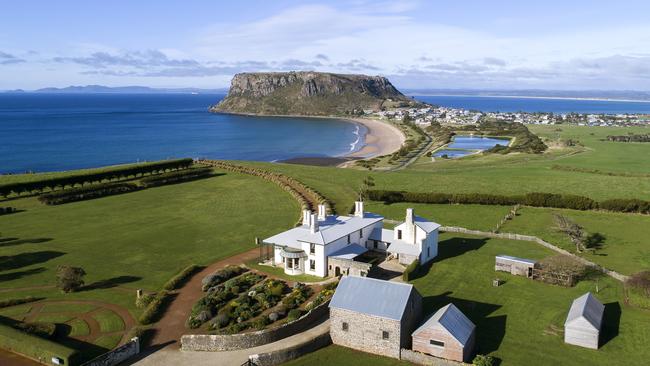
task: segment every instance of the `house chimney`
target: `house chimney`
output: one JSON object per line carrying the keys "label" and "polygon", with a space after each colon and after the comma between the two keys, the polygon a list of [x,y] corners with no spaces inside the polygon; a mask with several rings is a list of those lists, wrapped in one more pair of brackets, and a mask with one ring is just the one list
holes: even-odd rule
{"label": "house chimney", "polygon": [[327,209],[325,204],[319,204],[318,207],[318,219],[321,220],[325,220],[327,215]]}
{"label": "house chimney", "polygon": [[319,227],[317,215],[315,214],[310,214],[310,224],[309,222],[310,231],[311,233],[315,233],[319,231]]}
{"label": "house chimney", "polygon": [[310,210],[305,209],[301,212],[303,213],[302,218],[302,225],[305,226],[310,226],[310,217],[311,213]]}
{"label": "house chimney", "polygon": [[363,217],[364,215],[364,206],[363,201],[355,201],[355,213],[354,215],[358,217]]}
{"label": "house chimney", "polygon": [[405,221],[410,224],[413,224],[414,222],[414,212],[413,208],[407,208],[406,211],[406,216]]}

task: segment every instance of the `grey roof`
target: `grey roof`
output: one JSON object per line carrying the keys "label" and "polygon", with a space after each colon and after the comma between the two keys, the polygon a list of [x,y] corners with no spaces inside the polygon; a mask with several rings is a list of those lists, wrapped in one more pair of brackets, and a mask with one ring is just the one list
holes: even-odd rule
{"label": "grey roof", "polygon": [[406,254],[410,255],[419,256],[421,252],[419,248],[415,244],[411,244],[406,242],[402,240],[393,240],[391,244],[388,246],[387,251],[391,253]]}
{"label": "grey roof", "polygon": [[428,220],[422,217],[416,215],[414,218],[415,224],[426,232],[429,233],[434,231],[440,227],[441,225],[437,223]]}
{"label": "grey roof", "polygon": [[369,236],[369,239],[374,240],[380,241],[388,243],[392,242],[394,239],[394,231],[392,230],[380,228],[375,228],[371,233]]}
{"label": "grey roof", "polygon": [[507,255],[497,255],[496,258],[500,258],[505,259],[512,261],[516,261],[519,262],[533,265],[537,263],[537,261],[533,260],[515,257]]}
{"label": "grey roof", "polygon": [[413,336],[415,336],[422,331],[429,328],[437,328],[446,330],[448,333],[462,345],[465,346],[468,342],[475,328],[475,326],[456,306],[451,303],[438,310],[435,314],[434,314],[423,324],[413,332]]}
{"label": "grey roof", "polygon": [[274,244],[284,246],[301,247],[300,242],[305,242],[325,245],[384,219],[381,216],[365,212],[364,217],[354,216],[335,216],[333,215],[327,216],[325,220],[319,220],[319,231],[312,233],[309,227],[304,225],[283,232],[263,240],[266,243]]}
{"label": "grey roof", "polygon": [[564,325],[577,324],[581,324],[585,321],[595,329],[600,330],[604,311],[604,305],[599,301],[589,292],[572,301],[573,302]]}
{"label": "grey roof", "polygon": [[329,305],[330,308],[338,308],[375,316],[395,320],[401,320],[412,291],[416,291],[412,285],[375,279],[366,277],[348,276],[344,276],[340,282]]}
{"label": "grey roof", "polygon": [[358,244],[350,244],[340,249],[329,255],[329,257],[333,257],[345,259],[354,259],[355,257],[368,251],[368,249]]}

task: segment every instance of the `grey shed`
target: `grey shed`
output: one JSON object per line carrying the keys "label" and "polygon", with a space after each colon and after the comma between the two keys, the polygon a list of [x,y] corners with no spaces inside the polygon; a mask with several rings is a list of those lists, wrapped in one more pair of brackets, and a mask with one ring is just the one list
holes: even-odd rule
{"label": "grey shed", "polygon": [[569,311],[565,324],[565,343],[598,350],[600,333],[602,325],[604,310],[604,305],[595,298],[592,294],[589,292],[574,300]]}

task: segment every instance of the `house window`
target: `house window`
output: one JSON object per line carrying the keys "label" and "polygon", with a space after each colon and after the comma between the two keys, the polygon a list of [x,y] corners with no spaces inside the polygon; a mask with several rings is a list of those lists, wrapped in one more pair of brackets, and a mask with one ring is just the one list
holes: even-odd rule
{"label": "house window", "polygon": [[400,240],[402,239],[402,231],[400,230],[397,231],[397,237],[398,235],[397,239]]}
{"label": "house window", "polygon": [[382,331],[382,339],[384,340],[388,340],[389,338],[389,332],[387,331]]}
{"label": "house window", "polygon": [[310,270],[314,271],[315,269],[315,260],[310,260]]}
{"label": "house window", "polygon": [[430,344],[436,346],[440,347],[444,347],[444,342],[436,340],[430,340]]}
{"label": "house window", "polygon": [[348,331],[349,327],[347,322],[343,322],[342,325],[342,330],[344,331]]}
{"label": "house window", "polygon": [[360,239],[361,238],[363,238],[363,233],[362,228],[359,232]]}
{"label": "house window", "polygon": [[313,255],[315,254],[315,244],[311,243],[310,244],[310,254]]}
{"label": "house window", "polygon": [[430,257],[430,247],[427,247],[427,257]]}
{"label": "house window", "polygon": [[347,243],[350,244],[351,242],[351,236],[349,233],[347,236]]}
{"label": "house window", "polygon": [[373,241],[374,245],[374,249],[378,249],[378,241],[375,240]]}

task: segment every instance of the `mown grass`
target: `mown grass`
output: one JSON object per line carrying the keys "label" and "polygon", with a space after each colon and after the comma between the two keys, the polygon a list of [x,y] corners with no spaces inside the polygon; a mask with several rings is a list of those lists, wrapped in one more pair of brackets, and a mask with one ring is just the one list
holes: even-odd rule
{"label": "mown grass", "polygon": [[588,251],[580,254],[582,256],[601,265],[628,275],[637,272],[650,269],[650,246],[647,241],[650,236],[650,216],[646,215],[555,209],[524,207],[518,213],[517,217],[503,225],[500,231],[534,235],[570,251],[575,252],[575,245],[571,243],[567,235],[560,232],[556,225],[554,215],[558,214],[568,217],[584,228],[589,234],[598,233],[604,236],[601,249],[592,252]]}
{"label": "mown grass", "polygon": [[94,341],[94,344],[107,350],[110,350],[114,348],[118,345],[122,338],[122,335],[116,334],[114,335],[105,335],[101,336]]}
{"label": "mown grass", "polygon": [[68,324],[71,327],[70,332],[68,335],[70,337],[76,337],[85,336],[90,334],[90,328],[88,324],[82,319],[77,318],[68,322]]}
{"label": "mown grass", "polygon": [[41,313],[51,313],[64,312],[83,313],[88,312],[95,309],[97,306],[90,304],[79,304],[57,303],[47,303],[41,307]]}
{"label": "mown grass", "polygon": [[125,330],[125,325],[123,319],[112,311],[107,309],[103,309],[98,312],[93,314],[92,316],[99,324],[101,332],[106,333],[120,331]]}
{"label": "mown grass", "polygon": [[[188,265],[194,263],[205,265],[253,248],[255,236],[266,237],[292,226],[299,215],[299,205],[292,197],[276,185],[255,177],[229,172],[208,179],[154,188],[127,194],[54,206],[41,205],[34,197],[10,200],[11,205],[24,211],[14,214],[0,217],[0,277],[4,291],[0,292],[0,299],[24,297],[29,295],[43,297],[47,300],[93,300],[124,306],[137,318],[143,310],[135,308],[136,289],[140,288],[150,291],[158,291],[166,281]],[[86,272],[86,286],[77,292],[65,294],[56,288],[56,268],[60,265],[81,266]],[[75,305],[47,304],[54,311],[69,311],[64,317],[60,314],[42,314],[45,320],[63,322],[71,320],[76,313],[88,312],[88,307]],[[105,337],[98,340],[95,345],[110,349],[120,341],[117,337]],[[110,321],[105,324],[105,329],[119,329]]]}
{"label": "mown grass", "polygon": [[509,213],[512,207],[508,206],[466,205],[436,204],[398,203],[386,204],[382,202],[366,202],[365,209],[369,212],[377,213],[388,219],[403,221],[405,218],[405,212],[406,208],[413,208],[416,215],[420,216],[445,226],[458,226],[476,230],[489,231],[495,228],[498,223]]}
{"label": "mown grass", "polygon": [[[650,340],[650,311],[633,308],[624,304],[622,284],[605,276],[598,279],[599,293],[595,294],[606,306],[602,347],[597,351],[564,344],[563,339],[563,324],[573,299],[589,291],[595,292],[596,284],[593,280],[580,282],[574,289],[549,285],[494,270],[494,255],[506,254],[535,259],[541,259],[554,253],[534,243],[492,239],[451,234],[441,234],[440,254],[431,267],[412,282],[423,296],[425,313],[430,314],[439,308],[451,302],[460,308],[477,326],[477,345],[479,353],[491,355],[501,360],[501,365],[581,365],[644,364],[649,355],[647,345]],[[287,364],[291,366],[321,364],[353,365],[380,364],[401,365],[398,361],[331,346]],[[505,279],[506,283],[496,289],[490,282],[497,277]]]}

